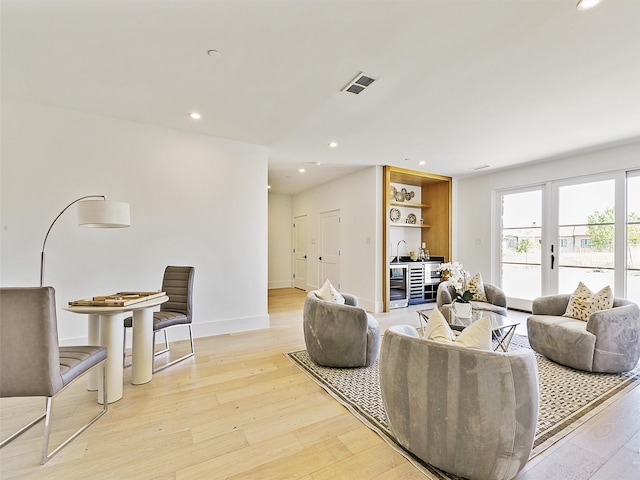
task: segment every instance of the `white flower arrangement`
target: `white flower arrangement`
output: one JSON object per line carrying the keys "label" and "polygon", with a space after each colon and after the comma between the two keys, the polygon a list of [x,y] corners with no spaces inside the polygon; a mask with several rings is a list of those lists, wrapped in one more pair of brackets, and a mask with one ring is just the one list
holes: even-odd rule
{"label": "white flower arrangement", "polygon": [[467,279],[470,275],[469,271],[465,271],[462,264],[458,262],[449,262],[438,265],[437,272],[441,273],[441,277],[442,281],[448,281],[451,286],[453,286],[456,292],[456,298],[453,302],[469,303],[469,302],[473,296],[471,292],[467,289]]}

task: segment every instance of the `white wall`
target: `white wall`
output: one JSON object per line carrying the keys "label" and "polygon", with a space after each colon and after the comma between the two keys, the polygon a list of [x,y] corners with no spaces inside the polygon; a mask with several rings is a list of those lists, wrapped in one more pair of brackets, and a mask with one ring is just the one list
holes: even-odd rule
{"label": "white wall", "polygon": [[268,237],[269,241],[268,250],[268,285],[270,289],[283,288],[288,288],[293,286],[292,277],[292,204],[292,197],[289,195],[282,195],[269,193],[268,198]]}
{"label": "white wall", "polygon": [[90,229],[77,227],[75,206],[63,215],[53,229],[48,241],[45,283],[55,287],[57,294],[59,334],[62,341],[73,342],[86,336],[86,319],[61,310],[60,306],[69,300],[126,290],[155,290],[160,288],[164,267],[169,264],[195,266],[194,331],[197,336],[268,327],[267,300],[267,149],[259,146],[48,107],[2,100],[1,216],[0,285],[5,286],[38,286],[39,256],[46,228],[66,204],[85,194],[105,194],[109,199],[130,202],[132,226],[126,229]]}
{"label": "white wall", "polygon": [[626,145],[579,154],[488,174],[457,180],[454,185],[454,214],[453,233],[455,241],[453,259],[462,262],[467,270],[474,272],[482,272],[483,278],[490,283],[495,280],[495,274],[491,271],[492,265],[491,253],[492,253],[491,239],[493,215],[493,193],[497,190],[535,185],[551,181],[616,171],[640,168],[640,142]]}
{"label": "white wall", "polygon": [[319,288],[318,234],[320,213],[340,210],[341,267],[340,274],[341,290],[358,296],[360,305],[369,311],[382,312],[382,251],[381,242],[382,236],[381,223],[382,201],[381,197],[382,173],[381,167],[369,167],[350,175],[293,196],[292,217],[308,215],[308,266],[307,271],[308,289]]}

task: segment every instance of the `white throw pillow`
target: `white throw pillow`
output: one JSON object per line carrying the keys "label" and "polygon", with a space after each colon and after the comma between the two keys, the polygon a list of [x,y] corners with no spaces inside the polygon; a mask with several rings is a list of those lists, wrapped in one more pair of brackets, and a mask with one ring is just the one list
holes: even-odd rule
{"label": "white throw pillow", "polygon": [[456,343],[461,344],[467,347],[472,348],[490,351],[492,350],[492,339],[491,322],[489,317],[483,317],[464,329],[456,339]]}
{"label": "white throw pillow", "polygon": [[491,339],[491,323],[489,318],[485,317],[473,323],[467,327],[456,337],[441,313],[436,307],[430,315],[424,334],[427,339],[443,343],[455,343],[466,347],[491,351],[492,350]]}
{"label": "white throw pillow", "polygon": [[488,300],[486,296],[483,281],[480,273],[477,273],[472,277],[468,283],[468,289],[473,295],[472,301],[488,302]]}
{"label": "white throw pillow", "polygon": [[589,319],[590,315],[595,312],[612,308],[613,304],[613,293],[610,286],[606,286],[594,294],[583,282],[579,282],[578,286],[571,296],[565,312],[563,316],[585,321]]}
{"label": "white throw pillow", "polygon": [[442,342],[454,342],[456,338],[452,330],[449,326],[446,320],[438,308],[434,308],[430,316],[424,331],[424,337],[431,340]]}
{"label": "white throw pillow", "polygon": [[327,279],[321,288],[317,292],[317,296],[321,299],[332,303],[341,304],[345,304],[345,299],[333,286],[328,279]]}

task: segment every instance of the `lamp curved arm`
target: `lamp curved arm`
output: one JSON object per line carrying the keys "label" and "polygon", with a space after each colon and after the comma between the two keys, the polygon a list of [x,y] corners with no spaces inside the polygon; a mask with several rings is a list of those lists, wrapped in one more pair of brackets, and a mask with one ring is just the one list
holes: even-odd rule
{"label": "lamp curved arm", "polygon": [[45,235],[44,240],[42,246],[41,254],[40,271],[40,286],[42,287],[44,283],[44,270],[45,248],[48,237],[54,225],[57,221],[64,213],[68,209],[75,204],[83,200],[90,198],[101,198],[106,201],[106,195],[87,195],[89,196],[84,196],[77,199],[68,204],[55,218],[49,227]]}

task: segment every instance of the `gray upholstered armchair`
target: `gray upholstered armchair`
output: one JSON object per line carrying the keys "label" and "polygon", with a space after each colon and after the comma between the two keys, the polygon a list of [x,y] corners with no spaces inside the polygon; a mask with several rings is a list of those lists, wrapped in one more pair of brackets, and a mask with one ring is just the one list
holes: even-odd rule
{"label": "gray upholstered armchair", "polygon": [[[487,298],[487,302],[471,301],[472,308],[486,310],[505,316],[507,315],[507,299],[504,291],[500,288],[492,284],[484,283],[484,290]],[[443,314],[446,319],[450,322],[450,309],[456,294],[454,287],[448,281],[444,281],[439,284],[436,296],[436,303],[437,307]]]}
{"label": "gray upholstered armchair", "polygon": [[420,338],[414,327],[406,325],[391,326],[384,334],[380,356],[380,380],[382,396],[389,425],[396,439],[402,446],[422,460],[442,470],[465,478],[481,480],[513,479],[527,462],[532,448],[537,421],[539,397],[537,367],[534,353],[527,348],[506,353],[473,349],[454,344],[446,344]]}
{"label": "gray upholstered armchair", "polygon": [[323,300],[318,297],[316,291],[312,291],[307,294],[304,305],[303,316],[303,323],[306,348],[312,360],[319,365],[334,367],[358,367],[369,366],[377,359],[379,351],[379,326],[377,320],[358,305],[357,297],[344,293],[345,305],[338,304]]}
{"label": "gray upholstered armchair", "polygon": [[640,358],[640,311],[638,305],[628,300],[619,298],[614,299],[613,308],[592,313],[587,321],[579,320],[564,316],[571,294],[559,294],[534,299],[532,306],[532,316],[528,317],[527,326],[530,345],[535,351],[560,364],[585,371],[615,373],[632,370],[637,365]]}

